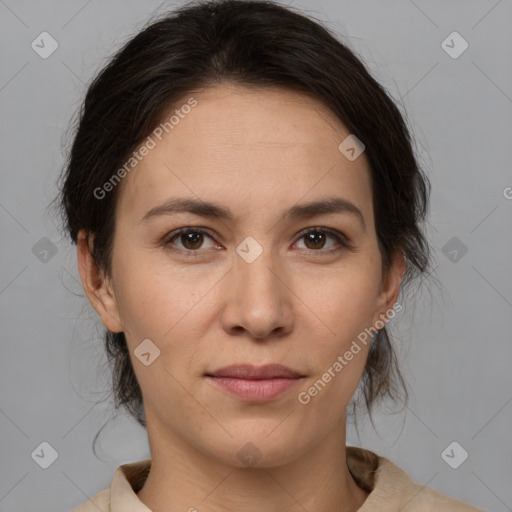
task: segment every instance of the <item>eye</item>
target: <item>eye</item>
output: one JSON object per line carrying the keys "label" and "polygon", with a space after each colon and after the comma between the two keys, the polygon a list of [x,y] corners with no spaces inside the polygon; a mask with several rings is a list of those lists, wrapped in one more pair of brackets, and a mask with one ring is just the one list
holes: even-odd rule
{"label": "eye", "polygon": [[[317,227],[309,228],[299,234],[299,240],[305,240],[306,250],[311,253],[330,254],[335,253],[344,248],[351,248],[347,237],[338,231],[327,228]],[[326,242],[329,238],[333,239],[338,243],[334,247],[326,248],[324,247]]]}
{"label": "eye", "polygon": [[[199,251],[204,242],[204,238],[206,237],[212,240],[214,239],[204,230],[200,228],[182,228],[172,233],[163,242],[164,246],[170,251],[179,253],[188,256],[198,256],[201,251]],[[183,245],[180,247],[172,247],[177,244],[173,241],[175,240]]]}
{"label": "eye", "polygon": [[[304,240],[306,246],[305,250],[311,254],[319,254],[326,255],[335,253],[345,248],[350,249],[351,245],[347,237],[340,232],[329,228],[313,227],[303,231],[299,235],[298,240]],[[190,227],[186,228],[182,228],[169,234],[162,242],[162,243],[167,250],[186,256],[200,256],[204,245],[205,237],[213,242],[213,238],[206,230],[196,227]],[[335,247],[325,248],[326,241],[330,238],[336,242]],[[215,247],[215,242],[210,247]]]}

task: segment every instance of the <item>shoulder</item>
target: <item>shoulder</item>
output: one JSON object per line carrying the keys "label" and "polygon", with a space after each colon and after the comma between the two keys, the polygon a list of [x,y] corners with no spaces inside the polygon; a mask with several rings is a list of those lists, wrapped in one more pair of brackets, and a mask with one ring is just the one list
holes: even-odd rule
{"label": "shoulder", "polygon": [[414,482],[404,471],[389,460],[380,456],[380,463],[377,477],[376,490],[380,484],[383,495],[387,492],[392,492],[399,497],[397,504],[402,512],[485,512],[480,509],[473,506],[467,503],[453,498],[441,493],[433,488]]}
{"label": "shoulder", "polygon": [[88,500],[72,510],[71,512],[110,512],[110,488],[105,488],[96,494]]}
{"label": "shoulder", "polygon": [[358,512],[382,511],[419,512],[484,512],[483,510],[462,501],[457,500],[441,493],[432,488],[414,482],[403,470],[388,459],[368,450],[347,445],[347,462],[352,474],[359,485],[369,493],[368,497]]}
{"label": "shoulder", "polygon": [[110,486],[105,488],[71,511],[72,512],[125,512],[128,510],[133,511],[150,512],[148,508],[143,505],[136,494],[143,485],[151,467],[151,459],[144,460],[128,463],[119,466],[115,472]]}
{"label": "shoulder", "polygon": [[411,482],[407,487],[407,493],[404,497],[403,507],[402,512],[429,512],[433,511],[440,512],[484,512],[483,510],[467,503],[453,498],[441,493],[434,489],[429,487],[423,486],[414,482],[410,481]]}

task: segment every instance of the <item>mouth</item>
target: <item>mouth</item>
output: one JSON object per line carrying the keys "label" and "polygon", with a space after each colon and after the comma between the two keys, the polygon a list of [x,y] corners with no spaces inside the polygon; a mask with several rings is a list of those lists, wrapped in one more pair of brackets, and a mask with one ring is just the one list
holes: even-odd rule
{"label": "mouth", "polygon": [[269,364],[259,367],[248,364],[241,364],[239,365],[232,365],[207,373],[206,376],[213,377],[220,377],[253,380],[262,380],[280,378],[294,379],[304,377],[304,375],[285,366],[278,364]]}
{"label": "mouth", "polygon": [[277,397],[298,384],[305,376],[296,371],[282,365],[275,364],[271,364],[260,367],[256,367],[246,364],[241,365],[233,365],[211,372],[204,374],[213,384],[232,395],[236,396],[244,401],[257,402],[262,402],[270,400]]}

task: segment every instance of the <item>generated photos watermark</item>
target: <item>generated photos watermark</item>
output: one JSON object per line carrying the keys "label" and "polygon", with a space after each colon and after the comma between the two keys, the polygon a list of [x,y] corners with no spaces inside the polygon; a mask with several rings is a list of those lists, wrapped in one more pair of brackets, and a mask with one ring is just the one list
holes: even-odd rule
{"label": "generated photos watermark", "polygon": [[340,373],[347,364],[362,350],[357,340],[361,343],[366,346],[370,338],[386,325],[386,323],[396,315],[396,313],[402,310],[402,304],[396,303],[393,308],[380,315],[381,319],[377,320],[373,326],[369,328],[365,328],[352,342],[350,347],[343,355],[339,355],[336,360],[322,375],[314,384],[305,391],[301,391],[298,395],[297,400],[303,405],[307,404],[339,373]]}
{"label": "generated photos watermark", "polygon": [[120,181],[135,168],[138,164],[150,151],[156,147],[157,143],[163,139],[164,134],[170,133],[180,122],[197,104],[197,100],[192,97],[171,115],[168,120],[158,125],[146,139],[144,143],[135,151],[131,155],[121,168],[118,169],[101,187],[97,187],[93,192],[94,197],[99,200],[105,198],[108,192],[111,192]]}

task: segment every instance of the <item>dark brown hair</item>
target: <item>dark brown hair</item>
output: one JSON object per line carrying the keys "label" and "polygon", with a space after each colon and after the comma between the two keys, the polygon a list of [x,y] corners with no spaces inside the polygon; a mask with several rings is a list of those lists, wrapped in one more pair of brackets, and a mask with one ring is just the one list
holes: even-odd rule
{"label": "dark brown hair", "polygon": [[[401,290],[414,278],[426,272],[429,265],[429,246],[420,226],[428,210],[430,186],[415,157],[410,134],[403,117],[391,97],[369,73],[359,57],[321,24],[287,7],[268,1],[221,0],[214,2],[201,2],[183,7],[153,21],[125,44],[94,79],[88,88],[77,119],[71,151],[61,178],[60,206],[66,230],[75,244],[79,230],[83,229],[94,238],[93,259],[105,275],[110,275],[115,206],[120,187],[115,187],[101,200],[93,192],[108,181],[137,147],[158,125],[169,110],[193,91],[227,82],[253,87],[280,87],[304,93],[324,103],[363,144],[371,169],[373,202],[377,235],[384,272],[389,268],[395,251],[402,251],[407,264]],[[373,404],[387,396],[395,400],[401,396],[407,403],[407,392],[387,330],[383,327],[371,343],[367,363],[358,389],[370,414]],[[142,426],[146,425],[141,391],[133,370],[124,334],[106,331],[106,349],[112,368],[115,408],[123,406]]]}

